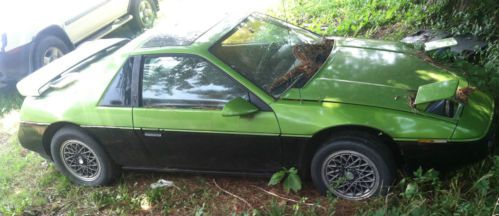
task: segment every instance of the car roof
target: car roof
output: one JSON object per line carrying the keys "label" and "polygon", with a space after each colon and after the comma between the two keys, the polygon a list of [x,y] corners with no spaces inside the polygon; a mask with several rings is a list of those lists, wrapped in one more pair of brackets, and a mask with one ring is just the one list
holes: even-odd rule
{"label": "car roof", "polygon": [[138,44],[135,49],[131,53],[132,55],[139,54],[150,54],[171,51],[186,50],[195,47],[206,50],[210,47],[252,13],[248,13],[244,14],[239,14],[225,15],[217,20],[210,23],[209,22],[185,24],[186,23],[177,23],[173,24],[167,23],[159,24],[155,27],[136,39]]}

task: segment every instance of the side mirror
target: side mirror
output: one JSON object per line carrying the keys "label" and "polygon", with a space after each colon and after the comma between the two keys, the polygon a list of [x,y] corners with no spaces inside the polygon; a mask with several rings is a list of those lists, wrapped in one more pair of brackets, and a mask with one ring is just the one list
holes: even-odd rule
{"label": "side mirror", "polygon": [[223,108],[222,112],[222,116],[239,116],[251,114],[257,112],[258,112],[259,109],[251,103],[247,101],[242,98],[238,97],[228,102]]}

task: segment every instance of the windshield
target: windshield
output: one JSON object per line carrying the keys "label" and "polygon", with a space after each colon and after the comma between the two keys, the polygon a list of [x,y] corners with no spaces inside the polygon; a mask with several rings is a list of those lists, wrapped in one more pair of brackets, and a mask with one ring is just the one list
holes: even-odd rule
{"label": "windshield", "polygon": [[262,89],[274,97],[278,97],[292,87],[300,87],[311,77],[317,72],[331,52],[333,44],[331,40],[327,40],[312,32],[291,25],[271,17],[260,15],[252,15],[242,22],[236,27],[225,37],[211,48],[211,51],[219,58]]}

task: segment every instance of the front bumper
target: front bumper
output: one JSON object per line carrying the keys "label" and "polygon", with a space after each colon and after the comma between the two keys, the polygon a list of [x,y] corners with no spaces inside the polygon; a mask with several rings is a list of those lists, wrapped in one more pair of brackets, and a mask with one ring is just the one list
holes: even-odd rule
{"label": "front bumper", "polygon": [[27,44],[22,46],[15,48],[6,52],[0,52],[0,82],[5,83],[18,81],[31,72],[30,54],[31,52],[31,44]]}
{"label": "front bumper", "polygon": [[47,159],[51,160],[49,149],[45,148],[43,144],[43,136],[45,132],[48,127],[48,124],[44,124],[27,122],[21,122],[19,127],[18,136],[19,141],[22,146],[27,149],[39,153],[43,157]]}
{"label": "front bumper", "polygon": [[457,168],[483,159],[494,151],[496,131],[492,126],[485,137],[480,140],[467,142],[430,143],[410,142],[397,142],[400,149],[407,168],[416,168],[420,166],[424,168],[435,168],[440,169]]}

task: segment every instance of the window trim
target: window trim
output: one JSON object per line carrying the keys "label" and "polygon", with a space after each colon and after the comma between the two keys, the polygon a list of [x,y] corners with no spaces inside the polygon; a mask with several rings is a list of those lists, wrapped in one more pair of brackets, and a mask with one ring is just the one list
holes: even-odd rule
{"label": "window trim", "polygon": [[130,104],[118,105],[105,105],[104,103],[104,99],[110,90],[115,80],[120,74],[127,63],[132,60],[132,57],[128,57],[119,68],[118,70],[113,76],[110,80],[107,86],[101,95],[98,101],[98,107],[102,107],[123,108],[128,108],[133,107],[133,91],[134,81],[133,76],[134,72],[134,68],[135,63],[132,61],[132,67],[130,71],[131,75],[130,86],[131,84],[131,90],[129,98],[130,102]]}
{"label": "window trim", "polygon": [[[134,63],[132,73],[132,106],[137,107],[144,108],[148,108],[143,106],[143,97],[142,99],[143,91],[142,85],[143,81],[143,69],[145,62],[144,62],[146,58],[171,57],[196,57],[201,59],[220,71],[231,80],[238,84],[247,94],[250,102],[254,105],[258,107],[260,111],[269,112],[273,112],[272,108],[254,93],[241,83],[235,79],[224,70],[219,67],[213,63],[208,59],[202,56],[196,54],[188,53],[164,53],[162,54],[147,54],[136,57]],[[170,108],[173,109],[177,109],[188,110],[187,108]],[[211,109],[197,109],[200,110],[213,110]],[[157,108],[160,109],[166,109],[164,108]]]}
{"label": "window trim", "polygon": [[132,69],[132,98],[131,103],[132,101],[132,107],[140,107],[142,98],[141,97],[141,77],[142,59],[143,59],[141,55],[137,56],[134,56],[133,64]]}

